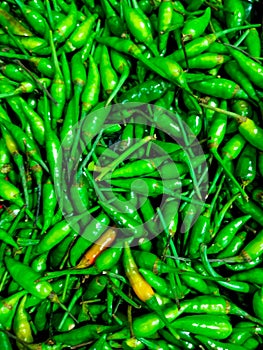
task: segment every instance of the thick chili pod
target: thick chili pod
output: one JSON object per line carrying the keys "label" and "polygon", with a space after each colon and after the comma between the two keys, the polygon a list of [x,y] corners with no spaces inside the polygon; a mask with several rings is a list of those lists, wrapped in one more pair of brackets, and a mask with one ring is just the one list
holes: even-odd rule
{"label": "thick chili pod", "polygon": [[44,299],[49,296],[52,291],[52,286],[47,281],[38,282],[36,281],[40,278],[40,274],[36,272],[30,267],[10,257],[5,257],[5,263],[8,271],[14,280],[23,288],[28,292],[40,299]]}
{"label": "thick chili pod", "polygon": [[154,254],[150,252],[144,252],[137,250],[133,250],[133,255],[138,266],[142,268],[147,269],[155,273],[155,274],[159,274],[173,272],[179,272],[175,269],[169,266],[160,259]]}
{"label": "thick chili pod", "polygon": [[100,67],[99,65],[100,70],[101,82],[105,92],[110,95],[118,83],[118,77],[112,65],[109,54],[108,48],[104,45],[102,45],[101,54]]}
{"label": "thick chili pod", "polygon": [[[133,321],[133,331],[136,338],[139,337],[144,337],[148,338],[153,336],[155,333],[161,329],[163,329],[165,325],[156,313],[149,313],[136,317]],[[164,314],[166,318],[170,323],[174,320],[184,312],[185,308],[183,307],[179,309],[176,305],[172,305],[174,306],[168,307],[164,310]]]}
{"label": "thick chili pod", "polygon": [[251,270],[240,272],[235,274],[230,277],[231,280],[240,281],[249,281],[252,283],[260,285],[263,285],[263,274],[262,276],[263,269],[259,267],[260,268],[255,268]]}
{"label": "thick chili pod", "polygon": [[121,242],[116,241],[116,243],[112,246],[105,250],[101,252],[101,254],[96,257],[95,265],[94,266],[94,271],[96,270],[98,274],[98,272],[107,271],[113,268],[119,261],[123,251],[122,247],[119,246]]}
{"label": "thick chili pod", "polygon": [[121,74],[120,78],[118,82],[108,98],[105,105],[106,106],[112,101],[119,91],[126,80],[127,80],[130,73],[130,62],[122,55],[118,52],[114,50],[111,50],[111,60],[114,68],[117,72]]}
{"label": "thick chili pod", "polygon": [[0,196],[4,199],[12,202],[18,206],[18,207],[22,207],[25,204],[22,198],[21,197],[20,191],[18,188],[8,181],[4,179],[0,178]]}
{"label": "thick chili pod", "polygon": [[23,290],[9,296],[5,298],[0,301],[0,322],[6,329],[10,329],[11,327],[16,310],[16,308],[21,297],[28,293],[24,290]]}
{"label": "thick chili pod", "polygon": [[90,110],[97,104],[99,100],[100,88],[100,83],[101,79],[98,67],[94,60],[93,56],[89,55],[89,67],[88,72],[87,81],[81,96],[81,101],[82,105],[81,112],[81,118],[85,117]]}
{"label": "thick chili pod", "polygon": [[70,5],[69,11],[66,17],[61,19],[57,24],[55,28],[54,35],[54,42],[58,42],[60,43],[66,40],[67,37],[72,33],[76,26],[77,22],[77,8],[75,2],[72,2]]}
{"label": "thick chili pod", "polygon": [[162,1],[160,7],[159,5],[158,14],[158,32],[159,38],[158,36],[159,42],[158,42],[160,54],[163,55],[165,54],[167,48],[167,44],[169,37],[169,32],[165,33],[165,32],[169,27],[172,23],[173,17],[173,11],[174,7],[172,1]]}
{"label": "thick chili pod", "polygon": [[131,33],[135,38],[138,41],[145,44],[154,54],[158,54],[157,50],[154,45],[153,40],[151,25],[151,23],[147,17],[140,11],[138,9],[134,9],[130,7],[126,1],[123,1],[123,14],[128,28]]}
{"label": "thick chili pod", "polygon": [[225,0],[224,3],[225,19],[227,27],[229,28],[241,26],[244,23],[245,19],[245,12],[243,4],[244,3],[240,0],[235,0],[233,1],[229,0]]}
{"label": "thick chili pod", "polygon": [[[16,313],[14,318],[13,329],[16,336],[22,341],[30,344],[34,341],[30,324],[27,313],[25,309],[25,305],[27,297],[27,295],[25,295],[20,302],[17,308]],[[17,342],[17,346],[20,348],[19,344],[21,343]]]}
{"label": "thick chili pod", "polygon": [[261,41],[259,33],[257,29],[255,28],[251,28],[250,30],[249,28],[249,32],[244,41],[245,44],[247,48],[246,50],[251,56],[256,57],[260,57],[261,53]]}
{"label": "thick chili pod", "polygon": [[242,346],[248,348],[246,349],[255,350],[262,344],[261,339],[260,340],[257,336],[253,336],[251,337],[244,342]]}
{"label": "thick chili pod", "polygon": [[242,70],[253,83],[260,88],[262,87],[263,81],[263,66],[259,63],[250,58],[246,55],[240,51],[231,47],[229,47],[230,54],[233,56]]}
{"label": "thick chili pod", "polygon": [[0,23],[3,27],[7,27],[10,32],[15,35],[20,36],[33,36],[33,34],[30,30],[23,26],[24,25],[13,16],[2,8],[0,8]]}
{"label": "thick chili pod", "polygon": [[229,61],[230,57],[225,55],[214,53],[204,53],[197,56],[198,57],[193,57],[189,59],[182,61],[180,61],[180,65],[184,68],[197,69],[211,69],[217,67],[217,66]]}
{"label": "thick chili pod", "polygon": [[192,267],[188,266],[185,264],[180,264],[180,268],[186,270],[188,273],[193,271],[193,276],[187,274],[181,274],[180,278],[188,288],[192,290],[196,290],[203,294],[209,295],[211,292],[209,287],[202,277],[201,279],[196,273],[196,276],[194,276],[195,275],[195,271]]}
{"label": "thick chili pod", "polygon": [[208,240],[210,235],[210,224],[211,226],[210,219],[211,214],[208,208],[207,210],[198,217],[193,227],[192,228],[190,233],[189,246],[188,254],[193,257],[197,257],[199,252],[200,245]]}
{"label": "thick chili pod", "polygon": [[147,282],[148,283],[152,286],[151,287],[155,289],[157,293],[161,295],[166,297],[173,298],[174,296],[168,281],[163,278],[159,276],[158,276],[151,271],[146,269],[140,268],[139,267],[139,271]]}
{"label": "thick chili pod", "polygon": [[263,239],[263,230],[260,230],[257,234],[255,238],[250,241],[242,250],[239,256],[243,258],[243,260],[247,261],[248,262],[252,261],[259,257],[263,254],[263,243],[262,245]]}
{"label": "thick chili pod", "polygon": [[[155,211],[151,202],[150,198],[140,195],[138,196],[136,195],[139,201],[140,208],[140,212],[144,221],[144,224],[147,232],[155,236],[158,229],[157,228],[156,222],[153,221],[153,220],[155,216]],[[150,241],[146,240],[145,242],[143,236],[139,241],[139,245],[142,241],[142,244],[141,249],[144,250],[142,247],[147,247],[150,243]],[[152,250],[147,248],[146,248],[147,251]]]}
{"label": "thick chili pod", "polygon": [[132,162],[130,162],[114,170],[113,171],[110,175],[111,179],[120,177],[123,178],[127,178],[136,176],[140,176],[148,174],[150,174],[158,168],[167,158],[165,155],[164,157],[160,157],[152,159],[144,159],[136,160]]}
{"label": "thick chili pod", "polygon": [[244,187],[251,183],[255,179],[256,175],[256,148],[249,144],[244,148],[237,162],[237,164],[235,170],[235,174],[236,176],[241,182]]}
{"label": "thick chili pod", "polygon": [[105,196],[107,200],[111,202],[116,208],[116,209],[120,210],[120,212],[124,213],[132,219],[136,220],[138,223],[142,224],[142,219],[138,213],[137,210],[136,206],[129,200],[125,199],[127,198],[125,197],[118,193],[119,194],[114,194],[111,192],[106,192]]}
{"label": "thick chili pod", "polygon": [[75,51],[77,49],[81,49],[89,38],[92,32],[93,27],[99,15],[95,13],[91,15],[91,16],[87,18],[74,30],[70,36],[66,41],[62,49],[66,53]]}
{"label": "thick chili pod", "polygon": [[254,188],[252,192],[252,199],[258,203],[262,208],[263,206],[263,190],[260,188]]}
{"label": "thick chili pod", "polygon": [[[25,74],[22,70],[22,68],[16,64],[10,63],[9,64],[1,65],[1,67],[0,68],[4,75],[5,76],[12,80],[19,82],[22,82],[27,80],[27,76]],[[7,84],[11,82],[8,79],[6,82]]]}
{"label": "thick chili pod", "polygon": [[228,315],[226,314],[235,315],[244,318],[256,323],[262,323],[262,321],[252,316],[242,309],[240,308],[229,300],[221,296],[205,296],[201,295],[189,300],[185,300],[180,303],[181,307],[183,307],[185,313],[191,313],[195,314],[196,313],[201,314],[205,313],[211,315],[209,314],[220,315]]}
{"label": "thick chili pod", "polygon": [[251,217],[250,215],[246,215],[235,219],[228,224],[221,230],[217,233],[213,242],[211,246],[208,248],[207,253],[210,254],[215,254],[219,252],[223,249],[226,248],[231,241],[234,237],[237,232]]}
{"label": "thick chili pod", "polygon": [[120,103],[135,102],[143,102],[148,103],[158,99],[164,95],[171,86],[171,83],[168,82],[160,78],[156,78],[152,80],[148,80],[130,89],[126,92],[125,92],[118,98],[118,102]]}
{"label": "thick chili pod", "polygon": [[9,206],[4,208],[4,210],[1,214],[0,221],[0,228],[4,229],[8,229],[11,225],[12,222],[17,216],[20,212],[21,210],[17,205],[13,204]]}
{"label": "thick chili pod", "polygon": [[81,59],[81,55],[79,51],[73,55],[73,56],[71,60],[71,76],[74,88],[73,102],[74,106],[74,113],[71,117],[72,121],[73,126],[74,125],[78,122],[79,118],[79,112],[80,108],[79,107],[81,94],[86,83],[86,68],[84,64]]}
{"label": "thick chili pod", "polygon": [[[17,145],[14,139],[10,133],[2,126],[1,129],[2,136],[5,142],[6,146],[8,150],[12,156],[14,161],[17,166],[18,167],[21,178],[25,199],[25,202],[26,206],[29,202],[29,199],[27,185],[25,170],[23,157],[22,156],[19,152],[18,146]],[[13,175],[10,171],[9,173],[10,179],[15,180],[13,181],[16,185],[17,181],[16,178],[11,175]]]}
{"label": "thick chili pod", "polygon": [[191,18],[185,22],[185,23],[182,29],[183,41],[193,40],[203,34],[205,30],[209,23],[211,15],[211,8],[209,7],[208,6],[204,12],[204,14],[197,18]]}
{"label": "thick chili pod", "polygon": [[168,57],[163,58],[161,57],[156,57],[149,60],[160,69],[167,75],[168,79],[191,94],[192,94],[192,92],[189,87],[184,73],[182,68],[179,63],[178,63],[174,60]]}
{"label": "thick chili pod", "polygon": [[[242,100],[234,100],[231,104],[231,109],[233,112],[245,117],[249,117],[253,115],[253,110],[252,106],[248,101]],[[234,120],[233,123],[236,127],[236,123]],[[229,127],[229,131],[231,132],[231,127]]]}
{"label": "thick chili pod", "polygon": [[[246,238],[247,236],[247,232],[245,231],[240,231],[242,232],[238,232],[232,240],[225,249],[220,252],[217,256],[218,260],[230,257],[235,256],[240,252],[245,243]],[[219,265],[224,262],[222,261],[223,262],[214,263],[213,266],[218,266],[219,263]]]}
{"label": "thick chili pod", "polygon": [[112,34],[120,37],[125,33],[126,27],[122,17],[119,16],[111,5],[108,0],[101,0],[102,6],[104,10],[106,19],[106,22],[109,28],[110,32],[112,32]]}
{"label": "thick chili pod", "polygon": [[260,289],[256,291],[253,297],[252,303],[254,312],[259,319],[263,320],[263,314],[262,310],[263,302],[263,287],[260,288]]}
{"label": "thick chili pod", "polygon": [[132,185],[132,187],[134,192],[142,195],[145,194],[145,191],[148,191],[148,195],[154,197],[165,194],[165,193],[170,195],[173,193],[175,197],[177,196],[176,191],[180,189],[182,186],[186,185],[186,186],[190,184],[192,180],[184,179],[182,181],[179,179],[169,179],[164,181],[150,178],[147,178],[144,180],[139,179],[135,181],[129,178],[122,179],[124,180],[116,179],[112,179],[110,183],[114,186],[121,187],[125,189],[130,189]]}
{"label": "thick chili pod", "polygon": [[10,156],[10,152],[8,150],[4,139],[2,138],[0,141],[0,176],[4,178],[5,176],[9,176],[10,171],[12,174],[13,170],[13,167]]}
{"label": "thick chili pod", "polygon": [[36,253],[39,254],[46,252],[51,249],[58,244],[70,233],[72,229],[68,222],[66,220],[62,220],[62,221],[58,223],[49,230],[41,240],[40,242],[36,248]]}
{"label": "thick chili pod", "polygon": [[193,89],[204,94],[208,91],[211,96],[220,98],[225,99],[239,98],[244,99],[248,99],[248,96],[245,91],[240,88],[240,86],[230,80],[223,78],[214,78],[207,81],[206,81],[191,83],[189,83],[189,86]]}
{"label": "thick chili pod", "polygon": [[213,339],[225,339],[231,334],[232,330],[232,326],[228,317],[226,316],[219,316],[215,317],[210,315],[194,315],[190,316],[185,316],[174,321],[170,324],[176,329],[181,329],[179,330],[189,331],[194,334],[207,336]]}
{"label": "thick chili pod", "polygon": [[253,146],[260,150],[263,150],[263,147],[260,141],[261,140],[262,140],[263,133],[263,129],[256,125],[256,124],[252,119],[246,118],[240,118],[240,123],[238,129],[242,136]]}
{"label": "thick chili pod", "polygon": [[48,25],[46,19],[37,11],[33,8],[25,4],[20,0],[15,0],[16,3],[19,7],[25,19],[35,32],[39,34],[43,37],[46,38],[48,31]]}
{"label": "thick chili pod", "polygon": [[24,99],[20,98],[19,100],[23,111],[26,117],[35,136],[35,140],[42,146],[44,145],[45,141],[45,133],[44,122],[42,118],[28,105]]}

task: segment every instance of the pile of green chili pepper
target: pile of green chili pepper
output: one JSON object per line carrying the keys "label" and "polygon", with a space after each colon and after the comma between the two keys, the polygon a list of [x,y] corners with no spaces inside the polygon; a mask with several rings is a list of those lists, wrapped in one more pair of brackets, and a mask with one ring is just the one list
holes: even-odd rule
{"label": "pile of green chili pepper", "polygon": [[0,350],[121,349],[177,350],[182,349],[254,350],[263,348],[263,122],[262,3],[258,0],[97,0],[5,0],[0,3],[0,335]]}

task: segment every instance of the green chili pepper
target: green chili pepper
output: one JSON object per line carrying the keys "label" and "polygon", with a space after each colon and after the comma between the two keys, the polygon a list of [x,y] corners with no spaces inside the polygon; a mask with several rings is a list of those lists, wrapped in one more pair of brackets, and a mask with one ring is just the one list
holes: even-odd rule
{"label": "green chili pepper", "polygon": [[217,256],[218,259],[221,259],[233,256],[236,256],[241,250],[245,243],[244,243],[247,236],[247,232],[244,231],[238,232],[225,249],[220,252]]}
{"label": "green chili pepper", "polygon": [[167,47],[167,44],[169,36],[169,32],[165,33],[166,31],[172,23],[173,15],[173,3],[170,1],[163,1],[159,7],[158,12],[158,22],[159,46],[159,50],[162,55],[164,55],[166,51]]}
{"label": "green chili pepper", "polygon": [[185,41],[192,40],[202,35],[209,23],[211,15],[211,8],[207,7],[203,15],[197,18],[193,18],[186,21],[182,29],[183,40]]}
{"label": "green chili pepper", "polygon": [[251,56],[256,57],[260,57],[261,51],[261,43],[259,33],[257,29],[256,28],[252,28],[248,30],[250,31],[249,32],[244,41],[245,44],[247,48],[247,51]]}
{"label": "green chili pepper", "polygon": [[262,85],[263,73],[263,69],[261,64],[256,62],[252,59],[248,57],[244,54],[236,49],[229,47],[229,50],[231,54],[237,62],[240,67],[242,70],[247,76],[256,86],[261,87]]}
{"label": "green chili pepper", "polygon": [[211,246],[208,248],[207,253],[210,254],[215,254],[227,247],[227,246],[234,237],[237,232],[251,217],[250,215],[246,215],[246,216],[241,217],[234,220],[227,225],[221,230],[217,233],[213,242]]}
{"label": "green chili pepper", "polygon": [[77,12],[76,3],[72,2],[69,9],[68,15],[59,22],[57,24],[55,28],[54,35],[54,42],[58,42],[60,43],[62,42],[72,33],[76,26],[77,20]]}
{"label": "green chili pepper", "polygon": [[40,275],[31,268],[16,260],[10,257],[6,257],[5,262],[8,270],[13,279],[22,287],[27,291],[33,295],[41,299],[44,299],[49,296],[52,291],[52,287],[49,283],[44,281],[42,282],[37,282]]}
{"label": "green chili pepper", "polygon": [[246,186],[254,180],[256,176],[256,149],[252,146],[249,143],[244,149],[239,158],[237,164],[235,171],[236,176],[241,180],[243,186]]}
{"label": "green chili pepper", "polygon": [[107,48],[104,44],[102,47],[100,66],[100,70],[101,82],[104,89],[107,94],[111,94],[118,82],[118,78],[116,73],[111,64],[109,53]]}
{"label": "green chili pepper", "polygon": [[[195,57],[203,52],[209,48],[211,44],[212,44],[219,38],[224,36],[225,34],[230,33],[236,31],[240,29],[247,29],[248,27],[249,26],[245,26],[241,27],[237,27],[229,29],[222,31],[222,30],[215,33],[209,34],[203,37],[197,38],[190,42],[185,45],[185,51],[188,58],[193,57]],[[185,59],[184,49],[179,49],[169,56],[177,61],[179,61]]]}
{"label": "green chili pepper", "polygon": [[32,332],[28,318],[27,312],[25,310],[25,304],[27,296],[28,295],[25,295],[20,302],[17,308],[16,314],[14,318],[14,324],[13,326],[15,335],[19,338],[19,340],[23,341],[27,343],[33,343],[33,337]]}
{"label": "green chili pepper", "polygon": [[230,335],[232,331],[232,327],[227,316],[218,316],[216,317],[208,315],[194,315],[192,316],[185,316],[174,321],[170,324],[176,329],[180,329],[184,330],[189,331],[195,334],[208,336],[213,339],[226,339]]}
{"label": "green chili pepper", "polygon": [[16,3],[19,7],[22,13],[26,20],[36,33],[40,34],[41,36],[46,37],[48,29],[48,25],[44,17],[37,11],[33,8],[24,4],[23,2],[19,0],[15,0]]}
{"label": "green chili pepper", "polygon": [[240,68],[237,62],[232,60],[227,62],[224,65],[224,69],[229,76],[233,80],[242,87],[243,90],[247,93],[249,97],[258,102],[259,100],[257,94],[253,85],[246,75]]}
{"label": "green chili pepper", "polygon": [[1,311],[0,316],[1,326],[2,324],[4,328],[10,329],[11,327],[16,310],[16,308],[21,297],[25,295],[27,292],[23,290],[11,295],[6,298],[2,299],[0,302],[0,309]]}
{"label": "green chili pepper", "polygon": [[52,52],[54,65],[55,67],[55,72],[53,80],[51,87],[51,94],[55,101],[55,102],[52,103],[51,108],[53,122],[52,123],[52,127],[55,128],[57,123],[62,117],[63,112],[65,104],[66,97],[65,92],[66,94],[64,79],[62,75],[57,56],[53,40],[53,36],[51,30],[50,32],[50,44]]}
{"label": "green chili pepper", "polygon": [[68,39],[66,41],[62,49],[67,53],[68,52],[72,52],[83,47],[90,36],[91,32],[96,20],[97,20],[98,16],[95,12],[94,14],[89,17],[82,22],[72,33]]}
{"label": "green chili pepper", "polygon": [[128,28],[131,33],[135,38],[137,40],[140,42],[145,43],[147,47],[148,46],[150,50],[157,54],[157,51],[155,47],[154,47],[151,27],[151,23],[147,17],[141,12],[137,9],[134,9],[130,7],[126,1],[124,1],[123,4],[123,14]]}
{"label": "green chili pepper", "polygon": [[192,88],[202,93],[206,93],[209,88],[209,92],[211,96],[225,99],[239,98],[243,99],[247,99],[248,97],[245,91],[240,88],[240,86],[230,80],[223,78],[215,78],[207,81],[192,83],[189,84],[191,88]]}
{"label": "green chili pepper", "polygon": [[237,26],[241,26],[243,23],[245,19],[245,13],[242,1],[238,0],[234,0],[234,2],[232,1],[226,0],[224,4],[224,8],[226,19],[226,24],[228,28],[231,28]]}
{"label": "green chili pepper", "polygon": [[3,27],[7,27],[10,32],[15,35],[22,36],[33,36],[33,33],[25,27],[24,27],[22,23],[21,23],[14,17],[9,13],[7,12],[2,8],[0,8],[0,23]]}
{"label": "green chili pepper", "polygon": [[228,343],[230,342],[220,342],[212,338],[205,335],[199,335],[195,337],[195,338],[199,340],[203,345],[207,346],[208,349],[220,348],[223,350],[229,349],[230,350],[240,350],[243,348],[244,350],[244,347],[239,345]]}
{"label": "green chili pepper", "polygon": [[9,341],[9,336],[3,331],[3,327],[1,324],[0,329],[1,329],[0,334],[0,343],[3,350],[12,350],[12,346],[10,340]]}
{"label": "green chili pepper", "polygon": [[83,326],[73,330],[69,332],[64,333],[53,336],[53,340],[57,341],[56,342],[65,344],[69,346],[73,346],[85,342],[92,340],[97,339],[104,333],[110,333],[116,331],[114,330],[118,330],[119,326],[110,326],[94,324],[89,324],[84,326]]}

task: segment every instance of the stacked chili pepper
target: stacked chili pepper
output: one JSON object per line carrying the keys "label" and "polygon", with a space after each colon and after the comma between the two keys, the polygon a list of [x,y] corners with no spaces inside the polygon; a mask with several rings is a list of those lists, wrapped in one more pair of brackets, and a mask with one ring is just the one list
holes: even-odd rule
{"label": "stacked chili pepper", "polygon": [[261,349],[263,341],[263,204],[263,131],[262,118],[263,112],[262,23],[260,1],[234,0],[189,0],[181,1],[135,0],[70,0],[7,0],[0,3],[0,130],[0,244],[0,349],[7,349],[178,349]]}

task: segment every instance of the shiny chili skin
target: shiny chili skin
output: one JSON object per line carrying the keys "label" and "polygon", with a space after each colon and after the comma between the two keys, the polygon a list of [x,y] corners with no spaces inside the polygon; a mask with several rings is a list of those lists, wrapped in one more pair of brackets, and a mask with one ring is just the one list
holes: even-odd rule
{"label": "shiny chili skin", "polygon": [[190,87],[200,92],[205,93],[209,90],[210,96],[226,99],[238,98],[247,99],[248,97],[245,91],[240,88],[240,86],[230,80],[223,78],[215,78],[207,81],[205,81],[198,83],[189,83]]}
{"label": "shiny chili skin", "polygon": [[5,260],[6,265],[9,272],[15,281],[22,287],[30,293],[35,296],[41,299],[44,299],[48,297],[52,291],[52,288],[49,282],[44,281],[42,282],[37,282],[40,275],[31,268],[18,261],[17,261],[10,257],[6,257]]}
{"label": "shiny chili skin", "polygon": [[185,41],[192,40],[202,35],[209,23],[211,15],[211,8],[207,7],[203,15],[197,18],[190,19],[186,21],[182,29],[183,40]]}

